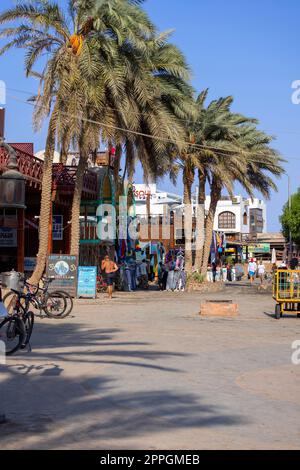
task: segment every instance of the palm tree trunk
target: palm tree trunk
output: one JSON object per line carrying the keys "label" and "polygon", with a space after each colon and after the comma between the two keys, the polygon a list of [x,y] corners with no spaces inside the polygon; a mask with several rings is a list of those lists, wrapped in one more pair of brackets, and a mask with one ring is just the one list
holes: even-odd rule
{"label": "palm tree trunk", "polygon": [[114,164],[114,169],[113,171],[114,175],[114,179],[116,191],[116,196],[117,206],[118,208],[119,197],[123,195],[124,191],[124,187],[123,187],[119,172],[120,172],[120,168],[122,153],[122,147],[119,143],[116,147],[116,152]]}
{"label": "palm tree trunk", "polygon": [[192,186],[194,178],[194,173],[186,163],[183,174],[184,194],[184,222],[185,244],[185,269],[187,273],[191,273],[193,265],[192,244],[192,227],[193,223],[192,202]]}
{"label": "palm tree trunk", "polygon": [[199,271],[201,271],[202,267],[204,247],[205,237],[205,198],[206,200],[205,192],[206,178],[205,174],[200,170],[198,171],[199,185],[199,189],[197,213],[196,219],[197,225],[196,253],[195,262],[195,268]]}
{"label": "palm tree trunk", "polygon": [[78,168],[77,168],[75,185],[71,213],[71,243],[70,254],[75,256],[79,256],[80,242],[80,217],[81,201],[83,186],[84,176],[87,168],[88,162],[89,153],[88,148],[84,145],[82,137],[80,144],[80,156]]}
{"label": "palm tree trunk", "polygon": [[48,252],[49,230],[52,200],[52,169],[55,146],[55,134],[53,131],[53,117],[52,117],[49,124],[44,160],[41,196],[39,227],[39,248],[37,256],[37,261],[35,269],[29,281],[31,284],[38,284],[44,272],[46,265]]}
{"label": "palm tree trunk", "polygon": [[69,126],[68,129],[64,131],[62,138],[61,148],[60,161],[65,167],[67,163],[67,162],[70,145],[71,135],[71,131]]}
{"label": "palm tree trunk", "polygon": [[203,258],[201,270],[201,274],[206,276],[211,247],[212,242],[214,222],[216,211],[217,205],[220,199],[222,190],[220,186],[214,178],[211,187],[211,202],[209,211],[208,215],[206,219],[205,230],[205,241],[203,253]]}

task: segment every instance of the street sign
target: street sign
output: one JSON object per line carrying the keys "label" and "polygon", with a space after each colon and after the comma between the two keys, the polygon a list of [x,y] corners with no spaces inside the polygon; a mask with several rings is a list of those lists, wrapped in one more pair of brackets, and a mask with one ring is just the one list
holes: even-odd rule
{"label": "street sign", "polygon": [[77,289],[78,264],[78,260],[77,256],[63,255],[51,255],[48,257],[47,270],[47,277],[48,277],[54,280],[50,285],[49,290],[51,292],[59,290],[63,290],[69,293],[72,297],[76,297]]}
{"label": "street sign", "polygon": [[82,297],[89,298],[97,298],[97,267],[84,267],[80,266],[78,269],[78,279],[77,296],[78,298]]}

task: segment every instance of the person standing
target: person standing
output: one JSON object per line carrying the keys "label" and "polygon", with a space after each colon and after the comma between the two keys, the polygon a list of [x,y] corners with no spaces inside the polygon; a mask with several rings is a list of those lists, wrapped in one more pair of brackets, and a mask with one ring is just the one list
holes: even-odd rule
{"label": "person standing", "polygon": [[166,290],[169,291],[174,291],[175,289],[174,282],[175,270],[176,264],[173,258],[172,256],[168,264],[168,274]]}
{"label": "person standing", "polygon": [[212,265],[212,272],[213,282],[216,283],[217,271],[217,266],[216,262],[213,262]]}
{"label": "person standing", "polygon": [[228,263],[227,266],[227,280],[228,282],[232,282],[232,268],[230,263]]}
{"label": "person standing", "polygon": [[128,264],[130,272],[131,284],[131,290],[135,291],[137,287],[136,280],[137,269],[135,260],[132,258],[130,258]]}
{"label": "person standing", "polygon": [[257,272],[257,265],[253,258],[252,258],[249,263],[248,268],[248,272],[250,279],[251,285],[255,281],[255,277]]}
{"label": "person standing", "polygon": [[140,285],[142,289],[148,289],[149,287],[148,269],[148,265],[146,259],[144,259],[140,265],[139,267],[140,273]]}
{"label": "person standing", "polygon": [[101,270],[105,272],[105,277],[108,287],[108,296],[110,300],[112,299],[113,291],[113,287],[116,273],[119,269],[115,262],[111,260],[109,256],[107,254],[101,264]]}
{"label": "person standing", "polygon": [[164,285],[165,272],[166,270],[164,265],[161,261],[158,266],[158,282],[159,290],[161,291],[165,290]]}

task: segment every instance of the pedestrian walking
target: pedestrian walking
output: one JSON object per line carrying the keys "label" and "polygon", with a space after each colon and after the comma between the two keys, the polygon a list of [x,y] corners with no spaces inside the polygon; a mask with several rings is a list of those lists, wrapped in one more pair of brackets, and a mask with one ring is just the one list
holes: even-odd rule
{"label": "pedestrian walking", "polygon": [[115,280],[116,273],[119,269],[115,262],[111,260],[109,256],[107,254],[101,264],[101,269],[103,273],[104,271],[105,277],[105,278],[108,288],[108,296],[111,301],[113,293],[113,288]]}
{"label": "pedestrian walking", "polygon": [[265,277],[266,271],[265,267],[262,261],[261,261],[258,267],[258,275],[260,280],[261,286],[263,286]]}
{"label": "pedestrian walking", "polygon": [[255,277],[257,272],[257,265],[253,258],[252,258],[249,263],[248,268],[248,272],[250,279],[251,285],[255,281]]}

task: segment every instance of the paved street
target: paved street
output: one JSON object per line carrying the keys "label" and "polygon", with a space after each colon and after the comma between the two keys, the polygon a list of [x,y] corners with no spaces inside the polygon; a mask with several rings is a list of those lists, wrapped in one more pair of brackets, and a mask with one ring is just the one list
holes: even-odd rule
{"label": "paved street", "polygon": [[[212,294],[178,294],[151,292],[131,294],[117,293],[112,303],[105,300],[78,302],[71,317],[60,322],[47,319],[37,319],[32,340],[33,352],[20,354],[12,358],[0,370],[0,415],[5,412],[8,422],[0,426],[1,449],[161,449],[300,448],[300,366],[293,366],[291,360],[293,340],[300,339],[300,320],[289,317],[277,322],[273,317],[274,304],[268,293],[258,293],[256,289],[230,287],[223,292]],[[233,299],[239,303],[241,315],[236,319],[221,319],[203,318],[199,317],[200,303],[206,299],[225,299]]]}

